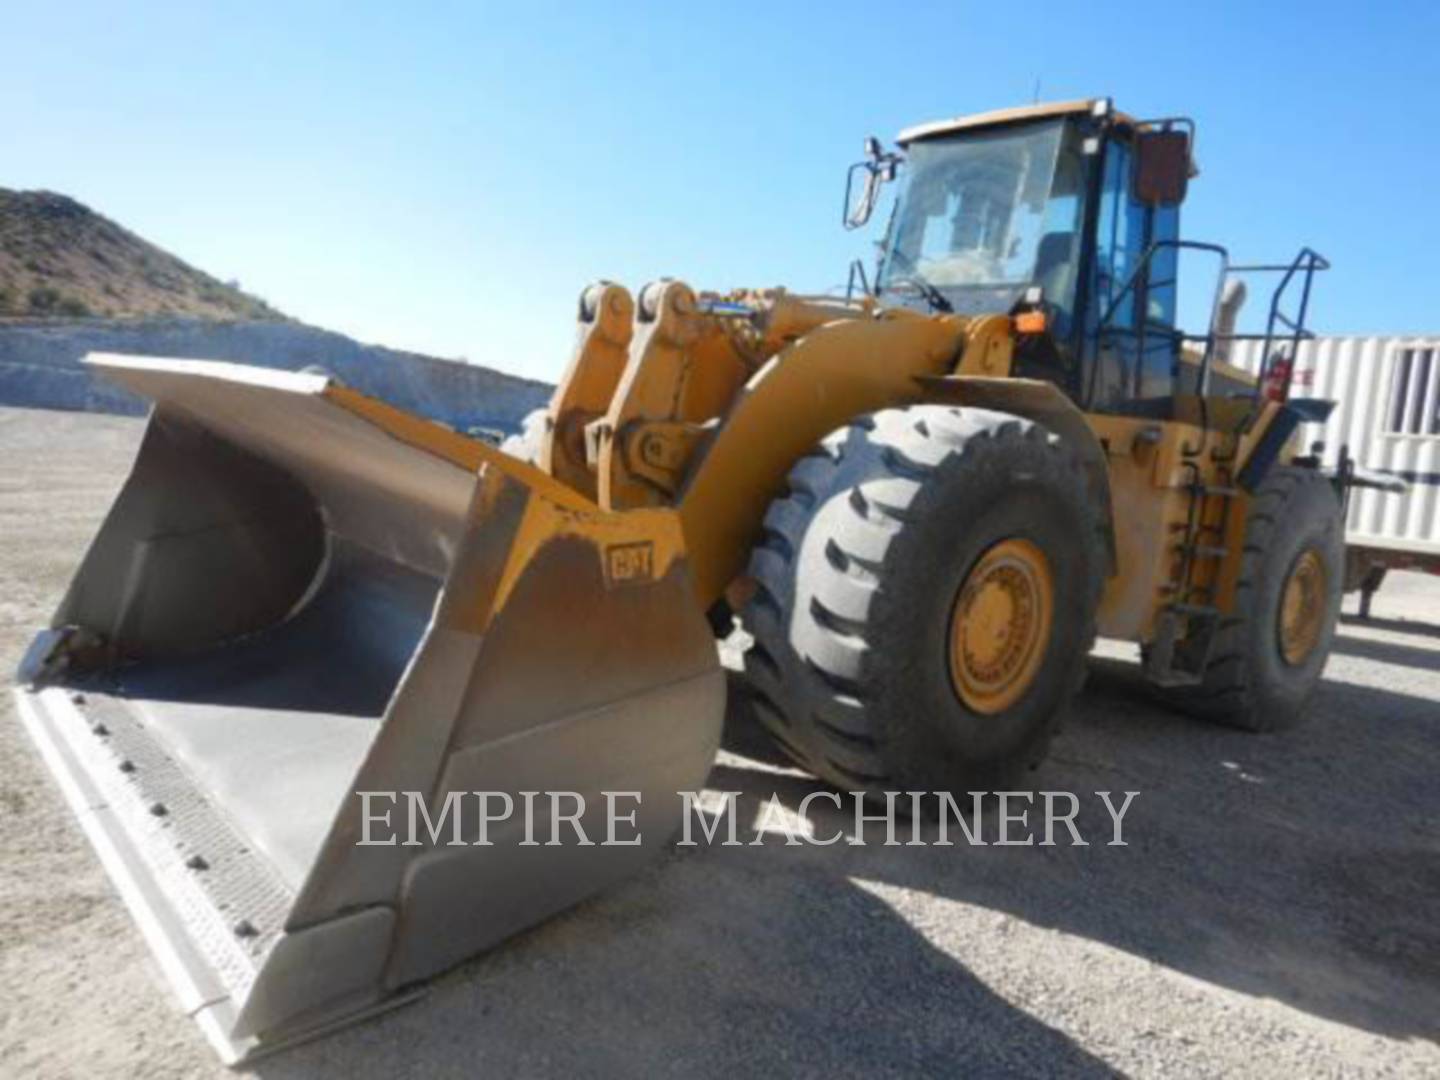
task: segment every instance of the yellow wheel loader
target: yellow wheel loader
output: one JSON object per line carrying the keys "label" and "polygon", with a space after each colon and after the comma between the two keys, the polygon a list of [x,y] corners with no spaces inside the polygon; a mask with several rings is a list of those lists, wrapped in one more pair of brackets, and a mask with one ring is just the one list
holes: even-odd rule
{"label": "yellow wheel loader", "polygon": [[[134,470],[21,675],[20,711],[185,1004],[231,1061],[393,1004],[420,981],[625,875],[667,843],[717,749],[726,691],[715,635],[744,637],[743,702],[802,767],[847,790],[957,792],[1014,785],[1039,761],[1080,684],[1096,633],[1141,644],[1146,675],[1182,708],[1251,730],[1297,721],[1330,651],[1341,586],[1344,477],[1323,475],[1293,435],[1329,403],[1289,400],[1289,360],[1303,336],[1317,254],[1273,266],[1231,267],[1223,247],[1179,240],[1178,213],[1193,167],[1194,126],[1182,118],[1136,121],[1101,100],[1011,110],[913,127],[890,152],[873,139],[849,176],[845,223],[863,225],[892,179],[899,188],[872,284],[856,264],[848,297],[802,297],[777,289],[708,293],[665,279],[632,293],[604,281],[582,292],[574,356],[546,411],[502,452],[317,376],[193,361],[92,356],[100,372],[155,402]],[[1277,274],[1265,330],[1266,370],[1219,385],[1214,373],[1234,332],[1235,278]],[[1195,335],[1176,328],[1177,253],[1192,247],[1219,263],[1212,322]],[[632,793],[634,846],[579,843],[604,834],[615,793]],[[468,792],[486,809],[478,824],[456,810]]]}

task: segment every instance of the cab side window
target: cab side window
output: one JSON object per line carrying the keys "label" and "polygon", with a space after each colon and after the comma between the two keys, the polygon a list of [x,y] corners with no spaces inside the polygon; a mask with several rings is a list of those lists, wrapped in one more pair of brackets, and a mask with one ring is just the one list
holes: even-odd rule
{"label": "cab side window", "polygon": [[1097,221],[1090,318],[1098,337],[1095,407],[1127,410],[1138,399],[1167,398],[1173,391],[1179,344],[1175,329],[1177,250],[1163,247],[1151,258],[1146,275],[1126,291],[1150,243],[1178,239],[1178,207],[1151,208],[1136,200],[1131,192],[1132,154],[1128,144],[1114,138],[1106,146]]}
{"label": "cab side window", "polygon": [[[1094,295],[1096,299],[1096,321],[1108,312],[1133,273],[1143,250],[1144,209],[1130,197],[1131,154],[1127,145],[1113,140],[1106,149],[1096,239]],[[1128,328],[1134,325],[1134,294],[1124,299],[1111,317],[1111,325]]]}

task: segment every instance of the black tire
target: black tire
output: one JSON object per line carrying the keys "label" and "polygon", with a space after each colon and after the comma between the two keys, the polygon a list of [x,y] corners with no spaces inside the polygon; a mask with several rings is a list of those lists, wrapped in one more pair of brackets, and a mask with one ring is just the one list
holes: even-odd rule
{"label": "black tire", "polygon": [[535,464],[539,460],[540,444],[544,433],[548,408],[541,407],[531,411],[522,419],[520,431],[504,438],[499,447],[503,452],[531,464]]}
{"label": "black tire", "polygon": [[[846,790],[953,792],[1005,789],[1042,760],[1068,706],[1083,680],[1105,568],[1102,525],[1078,460],[1051,432],[1027,420],[986,410],[923,405],[875,413],[833,433],[791,470],[788,494],[772,503],[750,565],[756,591],[741,613],[741,623],[754,640],[744,659],[743,681],[751,710],[792,758],[815,775]],[[1024,694],[1009,708],[983,716],[969,709],[955,690],[948,657],[950,616],[959,586],[983,552],[1010,536],[1026,539],[1040,549],[1054,572],[1053,617],[1038,668]]]}
{"label": "black tire", "polygon": [[[1305,718],[1305,706],[1322,674],[1329,655],[1340,608],[1345,571],[1343,515],[1330,480],[1309,468],[1276,466],[1252,497],[1233,614],[1221,620],[1201,684],[1163,690],[1164,699],[1191,715],[1256,733],[1292,728]],[[1284,588],[1297,561],[1307,550],[1317,554],[1327,574],[1320,634],[1302,664],[1291,664],[1282,656],[1279,627]]]}

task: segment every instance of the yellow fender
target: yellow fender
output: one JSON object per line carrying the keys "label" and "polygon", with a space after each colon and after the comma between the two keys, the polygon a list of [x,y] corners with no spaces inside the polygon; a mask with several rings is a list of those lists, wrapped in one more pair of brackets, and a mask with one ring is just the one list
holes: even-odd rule
{"label": "yellow fender", "polygon": [[744,567],[770,502],[782,491],[789,469],[827,434],[856,417],[888,407],[924,400],[925,392],[917,376],[942,375],[952,369],[966,341],[967,319],[957,316],[929,318],[896,309],[872,319],[834,321],[817,328],[783,350],[749,380],[681,492],[678,506],[697,597],[703,608],[712,605]]}

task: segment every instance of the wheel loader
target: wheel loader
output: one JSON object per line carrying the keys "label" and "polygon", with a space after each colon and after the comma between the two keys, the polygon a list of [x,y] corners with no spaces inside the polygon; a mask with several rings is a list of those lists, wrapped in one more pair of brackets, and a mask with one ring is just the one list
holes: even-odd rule
{"label": "wheel loader", "polygon": [[[574,355],[548,406],[508,454],[317,375],[196,361],[92,355],[96,370],[154,403],[135,465],[51,622],[28,651],[17,690],[22,716],[181,998],[228,1061],[267,1051],[397,1003],[425,979],[629,874],[668,843],[715,756],[728,693],[817,779],[882,799],[886,791],[963,792],[1025,784],[1079,690],[1095,635],[1139,643],[1145,677],[1177,708],[1253,731],[1298,722],[1328,656],[1341,592],[1343,476],[1325,475],[1294,434],[1330,404],[1289,398],[1289,367],[1323,258],[1306,248],[1290,263],[1235,267],[1222,246],[1180,239],[1177,219],[1194,167],[1194,124],[1183,118],[1133,119],[1102,99],[1013,109],[911,127],[890,151],[873,138],[846,183],[845,225],[863,226],[893,180],[896,196],[872,276],[856,263],[846,296],[800,296],[778,288],[709,293],[663,278],[637,292],[603,281],[580,294]],[[638,793],[633,847],[526,841],[514,820],[456,845],[441,835],[391,845],[369,839],[377,793],[420,792],[437,809],[453,794],[562,792],[587,797],[573,823],[593,829],[606,792]],[[1234,281],[1269,274],[1274,282],[1259,378],[1215,376],[1234,331]],[[1177,256],[1188,249],[1218,264],[1211,322],[1190,334],[1177,327]],[[750,642],[734,681],[717,661],[717,634]],[[542,835],[562,813],[540,801]]]}

